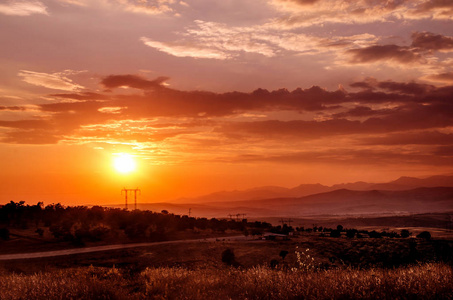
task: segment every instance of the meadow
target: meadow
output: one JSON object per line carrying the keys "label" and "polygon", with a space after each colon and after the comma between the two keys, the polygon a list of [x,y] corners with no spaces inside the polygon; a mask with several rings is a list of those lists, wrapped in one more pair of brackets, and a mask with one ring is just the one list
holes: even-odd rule
{"label": "meadow", "polygon": [[[453,243],[448,230],[429,228],[433,235],[429,238],[417,238],[418,233],[429,229],[373,228],[348,229],[338,224],[337,228],[305,227],[274,226],[263,222],[236,222],[231,220],[201,219],[182,217],[165,213],[133,212],[80,208],[73,214],[74,208],[41,209],[22,205],[11,205],[3,210],[15,208],[6,215],[10,221],[4,224],[9,237],[0,239],[0,254],[42,251],[119,243],[169,241],[165,244],[155,244],[134,248],[42,258],[0,261],[0,299],[453,299]],[[262,239],[265,227],[267,234],[287,232],[291,234],[289,239]],[[237,241],[228,237],[245,233],[246,239]],[[198,241],[170,242],[197,237]],[[160,229],[154,229],[155,224],[159,224]],[[166,233],[157,237],[156,232]],[[214,235],[217,239],[206,240]],[[26,211],[28,215],[16,211]],[[79,224],[88,224],[85,228]]]}
{"label": "meadow", "polygon": [[[161,245],[132,249],[39,259],[0,262],[0,299],[453,299],[453,269],[451,264],[437,260],[431,243],[414,239],[357,239],[321,237],[316,233],[306,233],[287,241],[265,241],[261,240],[231,241],[226,238],[213,242],[193,242],[185,244]],[[411,253],[409,244],[416,242],[417,261],[409,261]],[[224,260],[224,252],[230,249],[234,256]]]}
{"label": "meadow", "polygon": [[148,268],[133,276],[123,270],[115,268],[90,267],[73,268],[28,274],[0,274],[1,299],[452,299],[453,276],[452,267],[441,263],[427,263],[393,269],[374,268],[363,270],[355,269],[309,270],[305,268],[275,269],[265,266],[259,266],[245,269],[231,267],[217,268],[201,268],[193,269],[181,267],[168,267]]}

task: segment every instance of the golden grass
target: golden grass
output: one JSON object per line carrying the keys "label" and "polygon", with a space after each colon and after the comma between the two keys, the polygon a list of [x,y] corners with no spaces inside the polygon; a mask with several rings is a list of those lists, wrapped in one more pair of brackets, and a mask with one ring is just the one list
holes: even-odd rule
{"label": "golden grass", "polygon": [[350,268],[327,270],[308,270],[304,268],[276,269],[260,266],[246,269],[224,268],[220,269],[212,268],[193,269],[164,267],[160,268],[149,268],[135,275],[113,268],[86,267],[26,275],[22,274],[0,274],[0,299],[214,299],[218,300],[225,299],[453,299],[453,274],[451,266],[439,263],[428,263],[394,269],[381,269],[355,270]]}

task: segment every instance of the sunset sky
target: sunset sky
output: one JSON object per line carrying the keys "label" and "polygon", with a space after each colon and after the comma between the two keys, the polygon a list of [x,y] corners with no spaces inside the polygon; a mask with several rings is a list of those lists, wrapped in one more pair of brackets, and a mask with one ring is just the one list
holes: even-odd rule
{"label": "sunset sky", "polygon": [[[241,189],[267,185],[293,187],[302,183],[331,184],[356,181],[383,182],[406,176],[418,177],[453,173],[453,0],[224,0],[2,0],[0,6],[0,203],[24,200],[31,204],[39,201],[78,205],[122,203],[121,188],[139,188],[143,191],[139,201],[153,202],[200,195],[215,191]],[[132,155],[137,168],[128,174],[114,169],[114,160],[121,153]]]}

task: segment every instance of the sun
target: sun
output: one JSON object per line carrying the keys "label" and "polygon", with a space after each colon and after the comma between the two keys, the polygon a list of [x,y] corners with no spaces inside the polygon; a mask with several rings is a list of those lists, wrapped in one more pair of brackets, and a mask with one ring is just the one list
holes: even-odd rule
{"label": "sun", "polygon": [[133,158],[130,154],[122,153],[115,157],[114,160],[114,166],[117,171],[124,174],[129,173],[135,170],[136,166],[136,164]]}

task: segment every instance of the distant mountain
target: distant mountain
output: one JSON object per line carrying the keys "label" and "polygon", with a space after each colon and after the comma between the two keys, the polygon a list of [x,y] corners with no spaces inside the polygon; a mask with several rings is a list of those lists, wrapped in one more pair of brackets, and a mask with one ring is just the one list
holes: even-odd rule
{"label": "distant mountain", "polygon": [[361,182],[337,184],[329,187],[321,184],[302,184],[293,188],[287,188],[275,186],[268,186],[260,187],[239,191],[222,191],[194,198],[183,198],[172,201],[174,203],[199,203],[256,200],[280,198],[293,198],[328,192],[343,189],[361,191],[376,190],[399,191],[407,190],[422,187],[453,187],[453,176],[437,175],[422,179],[410,177],[401,177],[397,180],[386,183],[373,183]]}
{"label": "distant mountain", "polygon": [[193,216],[225,218],[229,215],[244,214],[248,217],[287,217],[330,216],[352,216],[356,217],[363,216],[402,215],[440,212],[453,211],[453,187],[429,187],[400,191],[379,190],[363,191],[358,191],[342,189],[300,197],[292,197],[252,200],[213,202],[200,204],[194,203],[177,204],[169,203],[139,204],[139,209],[147,209],[155,211],[167,210],[172,213],[179,214],[188,214],[189,207]]}
{"label": "distant mountain", "polygon": [[289,197],[300,197],[332,190],[332,188],[319,184],[302,184],[294,188],[287,188],[275,186],[268,186],[260,187],[239,191],[222,191],[194,198],[182,198],[172,201],[178,203],[185,203],[189,202],[194,203],[221,202],[230,201],[259,200],[268,198]]}

